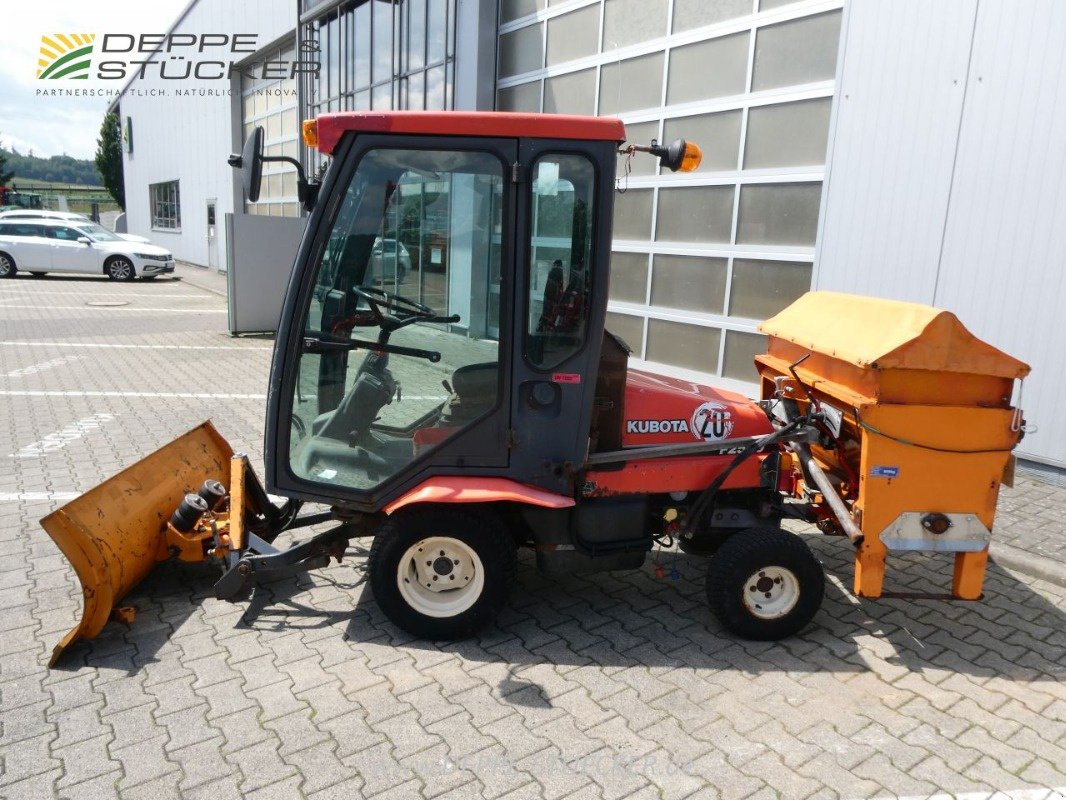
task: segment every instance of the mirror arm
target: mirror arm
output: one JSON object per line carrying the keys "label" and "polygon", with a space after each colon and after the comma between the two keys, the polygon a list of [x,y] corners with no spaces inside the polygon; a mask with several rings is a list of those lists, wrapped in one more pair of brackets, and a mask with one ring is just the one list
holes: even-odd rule
{"label": "mirror arm", "polygon": [[296,167],[298,175],[298,199],[305,209],[310,212],[316,203],[320,184],[307,182],[302,164],[294,158],[286,156],[264,156],[260,159],[264,162],[282,162],[289,163]]}
{"label": "mirror arm", "polygon": [[306,182],[305,174],[301,163],[297,160],[291,157],[285,156],[262,156],[261,159],[264,162],[286,162],[295,166],[298,172],[299,180]]}

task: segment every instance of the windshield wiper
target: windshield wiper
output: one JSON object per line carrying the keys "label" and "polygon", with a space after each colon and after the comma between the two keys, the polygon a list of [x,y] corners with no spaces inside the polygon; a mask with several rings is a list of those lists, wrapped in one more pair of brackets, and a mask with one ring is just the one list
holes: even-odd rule
{"label": "windshield wiper", "polygon": [[327,334],[305,334],[303,338],[303,346],[305,351],[311,353],[319,353],[349,351],[359,349],[364,349],[393,354],[410,356],[427,360],[433,363],[439,362],[441,358],[440,352],[363,340],[338,337],[331,336]]}

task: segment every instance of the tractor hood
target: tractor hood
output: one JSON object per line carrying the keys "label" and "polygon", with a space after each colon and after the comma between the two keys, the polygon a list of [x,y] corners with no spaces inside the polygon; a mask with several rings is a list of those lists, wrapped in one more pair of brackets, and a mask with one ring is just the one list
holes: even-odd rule
{"label": "tractor hood", "polygon": [[629,369],[626,385],[622,443],[624,447],[705,441],[711,442],[770,433],[773,429],[763,410],[754,402],[740,394],[688,381]]}

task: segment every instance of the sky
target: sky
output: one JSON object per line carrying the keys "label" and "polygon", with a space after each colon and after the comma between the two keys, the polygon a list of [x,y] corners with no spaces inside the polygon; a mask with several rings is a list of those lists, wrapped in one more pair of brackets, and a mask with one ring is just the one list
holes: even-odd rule
{"label": "sky", "polygon": [[0,142],[6,147],[44,157],[66,154],[78,158],[93,158],[101,122],[110,99],[97,97],[39,97],[34,93],[42,86],[85,89],[120,88],[124,82],[91,79],[43,81],[36,79],[38,53],[42,34],[72,33],[165,33],[187,5],[189,0],[101,0],[89,3],[84,0],[4,0],[0,38],[4,58],[0,60]]}

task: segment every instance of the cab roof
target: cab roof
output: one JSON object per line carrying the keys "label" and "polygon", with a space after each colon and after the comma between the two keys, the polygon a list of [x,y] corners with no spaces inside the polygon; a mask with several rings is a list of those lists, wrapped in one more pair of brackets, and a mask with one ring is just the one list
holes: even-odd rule
{"label": "cab roof", "polygon": [[344,133],[348,132],[516,138],[541,138],[621,142],[625,140],[625,129],[620,119],[584,116],[500,112],[454,112],[390,111],[386,112],[351,112],[324,114],[317,117],[318,150],[331,155]]}

